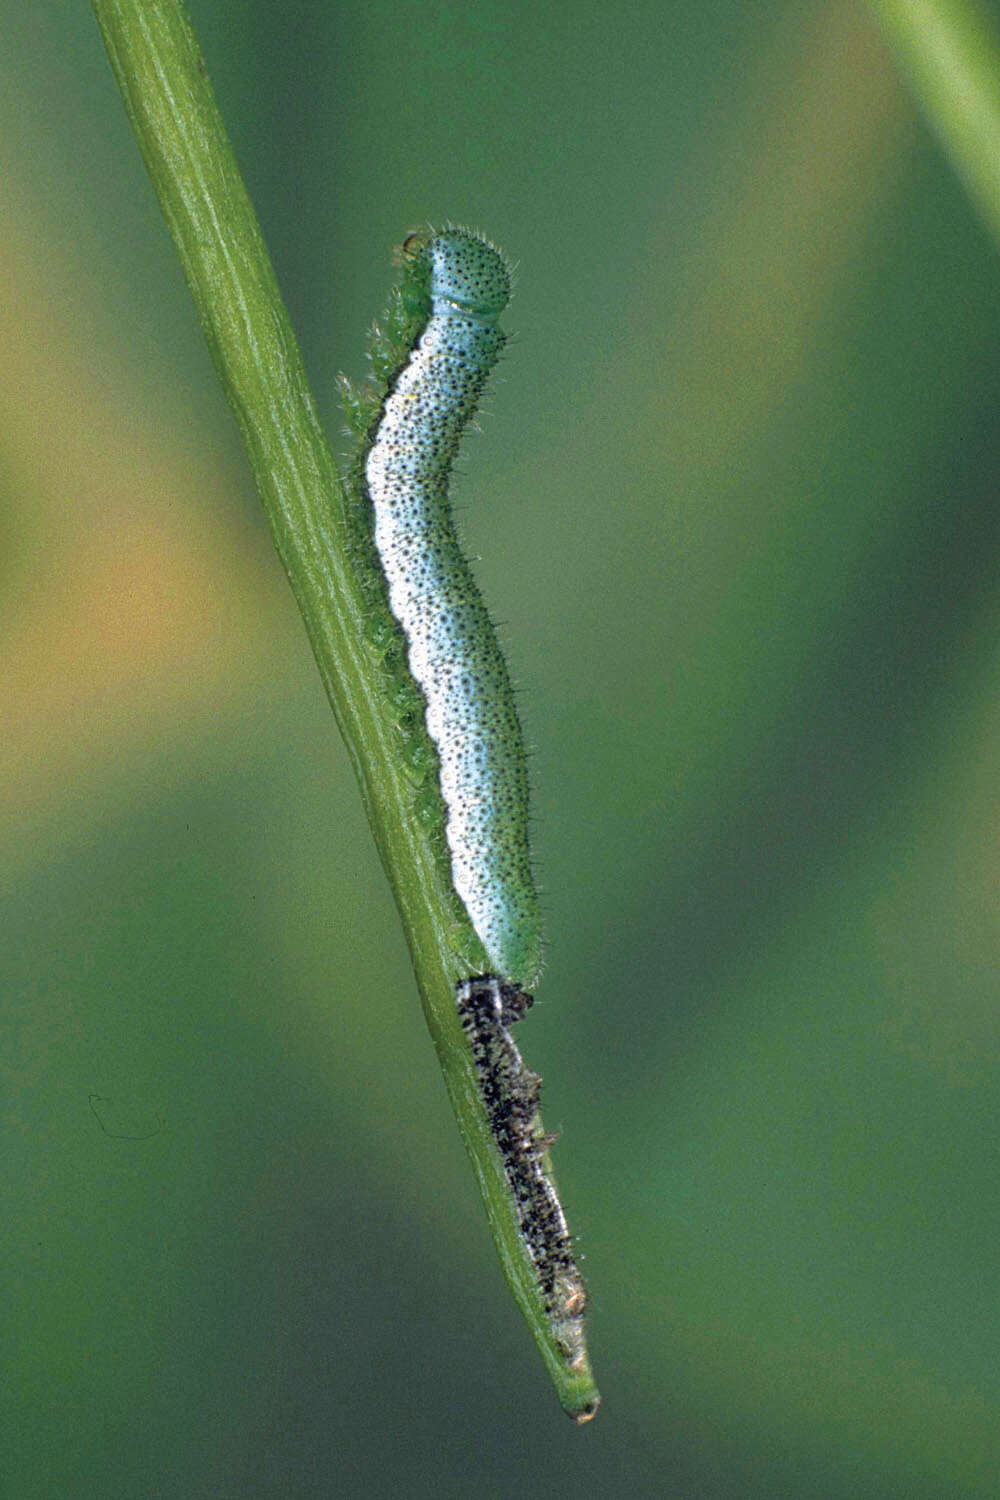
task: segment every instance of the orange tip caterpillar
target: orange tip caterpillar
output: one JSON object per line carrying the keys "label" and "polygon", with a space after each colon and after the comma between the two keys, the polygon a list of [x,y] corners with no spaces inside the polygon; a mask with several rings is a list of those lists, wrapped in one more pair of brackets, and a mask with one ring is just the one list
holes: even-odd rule
{"label": "orange tip caterpillar", "polygon": [[523,738],[506,665],[490,619],[455,533],[447,487],[459,440],[506,340],[497,322],[510,297],[510,275],[501,254],[485,240],[462,228],[437,233],[423,249],[429,272],[430,315],[420,337],[385,400],[365,461],[365,480],[374,515],[374,541],[388,589],[389,606],[406,639],[410,669],[426,701],[426,728],[440,759],[440,782],[453,882],[495,972],[509,982],[530,989],[541,970],[541,915],[530,862],[528,788]]}

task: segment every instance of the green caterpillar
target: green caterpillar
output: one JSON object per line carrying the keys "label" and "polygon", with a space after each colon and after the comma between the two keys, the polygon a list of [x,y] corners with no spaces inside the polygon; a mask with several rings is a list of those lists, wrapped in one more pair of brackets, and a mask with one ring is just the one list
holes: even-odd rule
{"label": "green caterpillar", "polygon": [[429,274],[430,311],[423,331],[387,395],[372,431],[365,463],[365,483],[373,510],[375,546],[388,590],[390,608],[406,639],[409,666],[426,702],[426,729],[438,753],[452,881],[497,976],[529,990],[541,971],[541,915],[530,863],[528,789],[523,739],[506,666],[489,617],[454,531],[447,486],[460,437],[506,340],[497,322],[510,296],[509,272],[497,249],[464,229],[451,229],[435,235],[422,251]]}

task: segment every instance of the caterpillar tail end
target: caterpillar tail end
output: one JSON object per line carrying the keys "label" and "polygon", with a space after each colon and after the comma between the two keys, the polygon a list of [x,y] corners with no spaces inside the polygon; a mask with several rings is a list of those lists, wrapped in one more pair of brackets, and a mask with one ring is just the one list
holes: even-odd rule
{"label": "caterpillar tail end", "polygon": [[509,1280],[527,1318],[564,1410],[577,1425],[591,1421],[601,1401],[591,1373],[585,1338],[586,1289],[575,1258],[573,1243],[553,1178],[549,1156],[550,1141],[539,1112],[541,1081],[524,1063],[511,1031],[532,1004],[532,995],[494,974],[481,974],[460,982],[456,991],[457,1009],[471,1050],[481,1100],[502,1168],[507,1208],[515,1226],[519,1254],[509,1258],[498,1239]]}
{"label": "caterpillar tail end", "polygon": [[601,1395],[591,1380],[585,1392],[561,1398],[564,1411],[577,1426],[586,1426],[597,1414],[601,1404]]}

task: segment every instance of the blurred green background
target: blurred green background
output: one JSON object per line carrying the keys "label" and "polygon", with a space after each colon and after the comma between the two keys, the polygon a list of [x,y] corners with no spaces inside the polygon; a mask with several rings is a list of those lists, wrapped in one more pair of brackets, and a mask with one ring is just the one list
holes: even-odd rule
{"label": "blurred green background", "polygon": [[524,696],[549,936],[549,971],[520,1042],[543,1076],[561,1183],[592,1293],[591,1346],[605,1408],[582,1433],[565,1420],[502,1278],[422,1019],[402,939],[353,780],[87,5],[2,0],[0,214],[0,509],[3,1107],[4,1500],[318,1496],[994,1497],[1000,1468],[1000,506],[1000,258],[941,157],[861,5],[632,4],[208,3],[190,6],[330,431],[337,370],[362,374],[365,330],[390,284],[389,250],[415,222],[477,225],[520,262],[511,351],[460,466],[460,519]]}

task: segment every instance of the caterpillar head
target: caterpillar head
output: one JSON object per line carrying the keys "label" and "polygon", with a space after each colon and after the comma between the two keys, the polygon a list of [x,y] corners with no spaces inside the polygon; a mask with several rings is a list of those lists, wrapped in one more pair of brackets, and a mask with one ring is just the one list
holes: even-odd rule
{"label": "caterpillar head", "polygon": [[501,313],[509,300],[511,291],[510,274],[502,257],[496,249],[480,238],[462,229],[449,229],[435,235],[428,245],[426,251],[430,264],[430,292],[436,312],[440,303],[445,303],[449,309],[480,317],[495,318]]}

